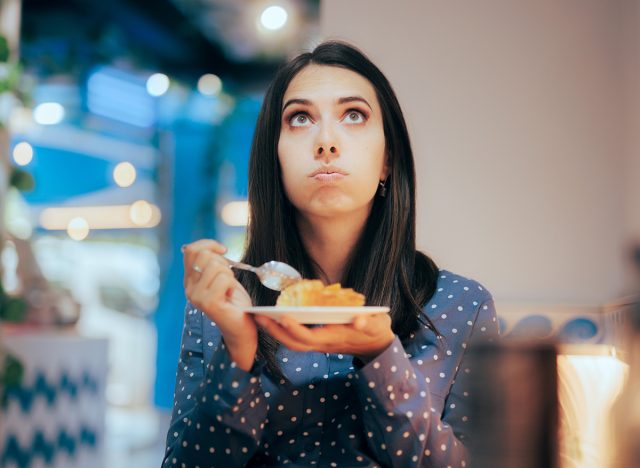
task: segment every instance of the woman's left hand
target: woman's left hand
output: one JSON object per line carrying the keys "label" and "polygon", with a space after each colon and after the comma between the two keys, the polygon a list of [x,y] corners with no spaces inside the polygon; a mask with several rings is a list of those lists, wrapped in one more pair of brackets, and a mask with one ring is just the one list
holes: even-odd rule
{"label": "woman's left hand", "polygon": [[295,351],[314,351],[326,353],[340,353],[354,355],[365,364],[380,354],[391,344],[395,336],[391,328],[391,317],[387,314],[374,314],[376,315],[357,316],[352,323],[344,325],[333,324],[311,328],[303,325],[290,317],[282,317],[279,323],[265,316],[255,316],[256,322],[272,336],[288,348]]}

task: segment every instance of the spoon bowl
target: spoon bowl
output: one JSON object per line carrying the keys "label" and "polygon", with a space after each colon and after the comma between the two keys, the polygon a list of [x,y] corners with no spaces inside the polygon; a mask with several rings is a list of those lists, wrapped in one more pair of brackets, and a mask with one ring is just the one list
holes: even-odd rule
{"label": "spoon bowl", "polygon": [[251,266],[244,263],[226,259],[229,263],[231,268],[235,268],[250,271],[256,274],[263,285],[268,288],[273,290],[280,291],[302,279],[302,275],[295,269],[291,266],[283,262],[275,261],[269,261],[258,267]]}

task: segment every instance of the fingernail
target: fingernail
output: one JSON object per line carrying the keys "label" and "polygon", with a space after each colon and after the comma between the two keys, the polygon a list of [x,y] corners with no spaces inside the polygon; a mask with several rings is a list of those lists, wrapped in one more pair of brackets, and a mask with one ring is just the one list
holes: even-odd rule
{"label": "fingernail", "polygon": [[187,245],[185,244],[184,243],[181,247],[181,252],[185,253],[184,252],[186,249]]}

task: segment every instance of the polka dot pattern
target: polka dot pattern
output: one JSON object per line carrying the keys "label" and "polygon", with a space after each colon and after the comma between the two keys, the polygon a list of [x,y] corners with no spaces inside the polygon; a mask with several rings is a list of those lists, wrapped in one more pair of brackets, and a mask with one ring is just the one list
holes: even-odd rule
{"label": "polka dot pattern", "polygon": [[423,325],[403,341],[398,338],[381,354],[365,365],[349,355],[291,351],[281,346],[275,357],[287,379],[275,379],[257,362],[249,373],[239,369],[229,356],[218,328],[198,310],[187,304],[176,383],[174,412],[167,438],[167,448],[163,466],[253,466],[276,465],[337,466],[467,466],[467,453],[463,444],[469,419],[464,402],[474,397],[455,379],[459,372],[471,372],[465,361],[466,346],[480,336],[495,340],[498,331],[493,302],[489,293],[475,282],[442,269],[435,294],[423,309],[442,335],[441,339]]}

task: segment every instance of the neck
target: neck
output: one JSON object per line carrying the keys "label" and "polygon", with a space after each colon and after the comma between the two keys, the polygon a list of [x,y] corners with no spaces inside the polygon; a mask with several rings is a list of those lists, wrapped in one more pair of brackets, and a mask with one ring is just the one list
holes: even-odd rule
{"label": "neck", "polygon": [[347,264],[364,229],[369,212],[367,209],[364,213],[352,213],[343,216],[323,217],[310,216],[298,214],[297,223],[303,244],[316,266],[316,274],[326,284],[341,282]]}

